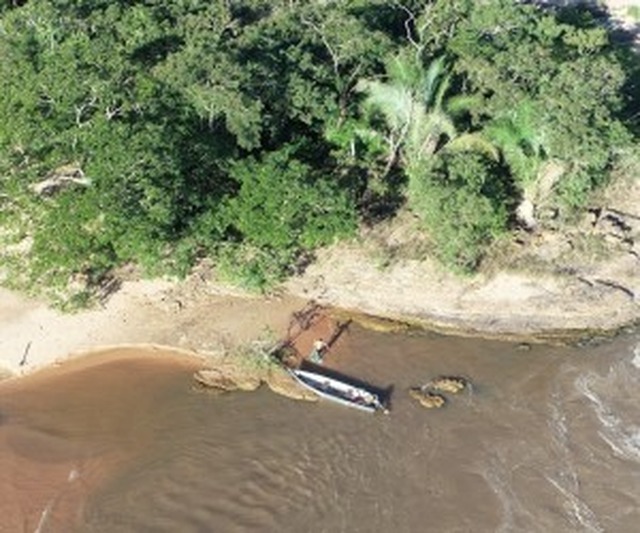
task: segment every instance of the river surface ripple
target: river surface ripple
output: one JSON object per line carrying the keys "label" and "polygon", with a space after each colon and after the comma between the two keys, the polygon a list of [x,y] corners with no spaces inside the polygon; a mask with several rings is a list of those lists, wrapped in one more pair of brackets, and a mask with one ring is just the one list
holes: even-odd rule
{"label": "river surface ripple", "polygon": [[[428,335],[380,334],[353,328],[330,364],[378,385],[394,385],[392,412],[389,416],[374,416],[324,402],[309,404],[291,401],[266,391],[219,395],[194,391],[189,382],[190,368],[122,362],[85,369],[80,377],[51,380],[31,386],[27,379],[17,388],[0,387],[0,484],[5,504],[0,504],[0,531],[69,531],[72,523],[81,532],[405,532],[429,531],[446,532],[636,532],[640,523],[640,406],[636,400],[640,381],[640,334],[634,333],[597,346],[579,348],[536,346],[524,351],[514,344]],[[423,410],[407,396],[407,388],[442,374],[467,376],[474,384],[469,390],[451,398],[443,410]]]}

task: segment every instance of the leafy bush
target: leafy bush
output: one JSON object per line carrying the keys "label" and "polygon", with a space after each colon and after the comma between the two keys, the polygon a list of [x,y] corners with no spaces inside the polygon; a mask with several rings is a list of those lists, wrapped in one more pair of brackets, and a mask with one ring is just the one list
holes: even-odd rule
{"label": "leafy bush", "polygon": [[265,154],[261,159],[251,158],[234,164],[230,175],[240,184],[237,194],[227,202],[225,217],[230,235],[234,236],[238,245],[224,248],[227,255],[230,249],[236,253],[236,263],[252,285],[266,286],[280,279],[294,268],[297,258],[317,247],[328,243],[353,231],[356,223],[355,211],[347,194],[338,187],[337,183],[321,176],[307,165],[295,158],[292,147],[286,147],[281,150]]}
{"label": "leafy bush", "polygon": [[625,98],[634,99],[628,92],[636,89],[625,86],[625,65],[603,26],[585,7],[550,10],[542,10],[535,6],[501,0],[482,4],[460,0],[437,2],[430,15],[432,22],[450,29],[450,40],[434,42],[432,34],[423,36],[429,45],[446,50],[455,62],[455,70],[463,80],[467,91],[482,96],[481,105],[473,111],[477,128],[486,128],[500,149],[516,180],[523,183],[518,192],[523,193],[524,181],[536,180],[536,171],[542,161],[558,160],[566,170],[553,194],[560,203],[567,199],[573,207],[582,206],[587,193],[606,179],[616,147],[628,145],[632,140],[629,130],[622,122]]}
{"label": "leafy bush", "polygon": [[435,160],[430,164],[410,169],[409,191],[411,208],[420,216],[436,246],[436,254],[442,262],[459,272],[470,272],[478,266],[488,246],[495,238],[506,230],[508,217],[507,203],[508,197],[504,181],[504,171],[483,156],[476,154],[449,154],[441,159]]}

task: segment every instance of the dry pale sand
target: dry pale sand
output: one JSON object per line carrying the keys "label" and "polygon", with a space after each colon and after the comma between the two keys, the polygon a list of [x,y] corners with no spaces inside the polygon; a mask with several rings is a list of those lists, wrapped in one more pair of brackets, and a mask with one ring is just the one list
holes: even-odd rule
{"label": "dry pale sand", "polygon": [[227,348],[262,336],[276,338],[286,331],[292,313],[303,306],[305,302],[294,297],[280,298],[260,298],[242,294],[227,292],[191,280],[186,282],[148,281],[128,282],[101,307],[72,314],[64,314],[40,302],[26,298],[4,289],[0,289],[0,373],[20,375],[96,348],[116,345],[149,344],[169,346],[201,354],[218,353]]}
{"label": "dry pale sand", "polygon": [[640,261],[630,254],[594,267],[586,266],[578,273],[534,274],[507,272],[463,278],[444,272],[429,261],[404,260],[383,268],[376,267],[375,260],[359,247],[340,247],[321,251],[317,262],[310,266],[304,277],[291,280],[288,284],[289,290],[322,303],[403,321],[418,323],[428,328],[452,333],[527,340],[574,337],[589,332],[611,332],[640,319]]}
{"label": "dry pale sand", "polygon": [[[262,337],[276,339],[286,335],[293,313],[303,308],[309,301],[401,320],[409,320],[435,329],[486,336],[519,338],[552,337],[557,334],[572,334],[585,330],[611,331],[640,319],[640,260],[628,253],[610,263],[598,264],[596,270],[585,269],[581,276],[537,276],[503,272],[495,275],[461,279],[446,273],[427,262],[403,261],[381,270],[362,248],[342,246],[321,251],[317,260],[303,276],[290,280],[284,288],[286,296],[260,297],[239,293],[197,276],[184,282],[146,281],[126,282],[103,306],[73,314],[63,314],[41,303],[0,288],[0,372],[20,375],[95,348],[117,345],[148,344],[167,346],[201,354],[218,354],[233,346]],[[606,283],[613,279],[620,287]]]}

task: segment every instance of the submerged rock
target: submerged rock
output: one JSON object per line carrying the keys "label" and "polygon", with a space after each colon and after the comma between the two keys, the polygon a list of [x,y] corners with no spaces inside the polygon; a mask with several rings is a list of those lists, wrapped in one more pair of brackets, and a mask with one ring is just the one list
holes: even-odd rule
{"label": "submerged rock", "polygon": [[410,396],[419,402],[424,408],[439,408],[445,405],[446,401],[445,397],[441,393],[455,394],[469,386],[469,382],[465,378],[459,377],[441,376],[421,386],[409,388],[409,392]]}
{"label": "submerged rock", "polygon": [[440,408],[444,406],[446,402],[445,398],[440,395],[426,390],[420,387],[409,388],[409,395],[420,403],[420,405],[426,408]]}
{"label": "submerged rock", "polygon": [[261,385],[262,381],[259,377],[246,374],[224,368],[210,368],[200,370],[194,373],[194,378],[198,384],[215,389],[226,392],[238,390],[249,391],[255,390]]}
{"label": "submerged rock", "polygon": [[275,369],[270,371],[266,382],[270,389],[275,393],[291,399],[305,401],[318,401],[319,397],[315,394],[299,385],[289,374],[279,369]]}

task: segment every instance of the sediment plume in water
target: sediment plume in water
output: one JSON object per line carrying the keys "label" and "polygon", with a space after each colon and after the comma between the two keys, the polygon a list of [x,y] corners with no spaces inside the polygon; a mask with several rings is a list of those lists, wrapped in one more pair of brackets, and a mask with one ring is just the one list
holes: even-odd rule
{"label": "sediment plume in water", "polygon": [[[380,532],[393,531],[499,531],[636,532],[640,517],[640,459],[632,445],[640,414],[637,403],[639,334],[586,348],[537,346],[523,352],[514,344],[418,334],[407,335],[372,333],[354,327],[343,337],[341,350],[328,356],[326,363],[374,384],[394,386],[391,416],[375,416],[322,401],[313,404],[291,401],[262,388],[253,393],[205,394],[189,390],[190,370],[132,364],[96,366],[58,384],[48,379],[35,389],[36,402],[0,386],[0,411],[6,415],[0,431],[3,458],[8,448],[20,464],[9,479],[4,469],[14,460],[0,464],[0,477],[18,498],[9,510],[26,521],[11,523],[21,530],[61,530],[53,526],[77,519],[83,532],[144,531],[260,531],[297,533],[317,524],[319,530]],[[474,384],[453,396],[446,409],[424,410],[405,392],[409,387],[451,374],[465,376]],[[49,482],[40,494],[35,477],[40,471]],[[58,413],[64,410],[77,410],[68,418]],[[32,473],[26,479],[20,468]]]}
{"label": "sediment plume in water", "polygon": [[0,531],[72,531],[75,524],[81,523],[86,497],[143,451],[153,437],[148,424],[166,405],[161,393],[174,382],[179,386],[189,387],[191,373],[202,364],[199,360],[153,347],[102,350],[70,361],[55,368],[49,368],[23,378],[0,383],[0,522]]}

